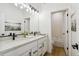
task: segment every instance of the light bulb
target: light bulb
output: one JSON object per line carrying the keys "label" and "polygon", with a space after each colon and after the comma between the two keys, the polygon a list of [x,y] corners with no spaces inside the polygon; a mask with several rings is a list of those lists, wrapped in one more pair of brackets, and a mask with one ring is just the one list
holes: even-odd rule
{"label": "light bulb", "polygon": [[38,11],[37,14],[38,15],[39,15]]}
{"label": "light bulb", "polygon": [[20,6],[21,9],[23,9],[23,6]]}
{"label": "light bulb", "polygon": [[37,14],[36,10],[35,13],[36,14]]}
{"label": "light bulb", "polygon": [[31,12],[31,8],[27,8],[30,10]]}
{"label": "light bulb", "polygon": [[27,12],[30,10],[26,9]]}
{"label": "light bulb", "polygon": [[30,10],[33,12],[34,14],[34,10]]}
{"label": "light bulb", "polygon": [[25,4],[21,4],[25,7],[27,6]]}
{"label": "light bulb", "polygon": [[16,6],[19,4],[15,3],[13,4]]}

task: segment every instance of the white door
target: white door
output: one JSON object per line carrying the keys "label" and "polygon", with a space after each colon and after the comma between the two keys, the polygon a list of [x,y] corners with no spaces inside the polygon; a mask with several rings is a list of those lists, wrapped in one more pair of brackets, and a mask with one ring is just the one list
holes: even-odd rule
{"label": "white door", "polygon": [[54,41],[54,45],[60,47],[64,47],[64,41],[62,33],[63,35],[63,25],[64,15],[63,11],[60,12],[52,13],[52,33]]}

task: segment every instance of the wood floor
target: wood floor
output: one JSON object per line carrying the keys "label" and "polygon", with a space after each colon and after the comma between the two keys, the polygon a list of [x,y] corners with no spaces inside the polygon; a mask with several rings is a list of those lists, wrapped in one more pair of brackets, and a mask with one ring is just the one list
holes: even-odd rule
{"label": "wood floor", "polygon": [[53,49],[51,54],[46,53],[45,57],[46,56],[66,56],[65,53],[64,48],[60,47],[58,47],[54,46],[54,49]]}

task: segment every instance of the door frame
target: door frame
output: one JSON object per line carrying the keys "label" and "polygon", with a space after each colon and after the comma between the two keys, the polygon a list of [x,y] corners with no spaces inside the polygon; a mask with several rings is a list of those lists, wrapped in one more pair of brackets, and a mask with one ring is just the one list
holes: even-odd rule
{"label": "door frame", "polygon": [[70,11],[71,13],[70,8],[66,8],[66,9],[59,10],[51,12],[51,37],[53,40],[52,35],[52,14],[60,12],[66,12],[67,10],[68,17],[67,15],[68,19],[67,17],[68,22],[67,20],[68,24],[67,22],[68,28],[68,36],[69,34],[68,39],[69,46],[67,47],[69,48],[68,51],[69,49],[68,55],[71,56],[71,16],[70,18],[71,14]]}

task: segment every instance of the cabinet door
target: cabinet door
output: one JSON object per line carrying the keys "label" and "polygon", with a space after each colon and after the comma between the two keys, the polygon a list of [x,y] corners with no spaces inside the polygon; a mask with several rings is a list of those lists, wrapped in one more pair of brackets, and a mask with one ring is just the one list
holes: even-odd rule
{"label": "cabinet door", "polygon": [[43,52],[42,55],[44,55],[47,51],[47,42],[45,40],[43,43],[44,45],[42,51]]}
{"label": "cabinet door", "polygon": [[41,56],[42,56],[42,55],[43,51],[42,53],[43,45],[41,42],[39,45],[38,43],[38,55]]}
{"label": "cabinet door", "polygon": [[37,56],[38,54],[38,50],[37,46],[36,46],[32,48],[32,56]]}
{"label": "cabinet door", "polygon": [[48,47],[47,42],[47,37],[44,37],[38,40],[38,55],[44,55],[45,54],[47,50],[47,45]]}
{"label": "cabinet door", "polygon": [[31,50],[26,51],[24,54],[20,55],[22,56],[31,56],[32,54]]}
{"label": "cabinet door", "polygon": [[26,52],[27,50],[27,45],[23,45],[25,46],[18,47],[13,49],[11,49],[3,54],[5,56],[19,56]]}
{"label": "cabinet door", "polygon": [[[5,56],[19,56],[23,54],[30,49],[31,49],[35,46],[37,45],[37,41],[33,41],[33,42],[23,45],[22,46],[11,49],[3,54]],[[27,53],[28,55],[28,52]]]}

